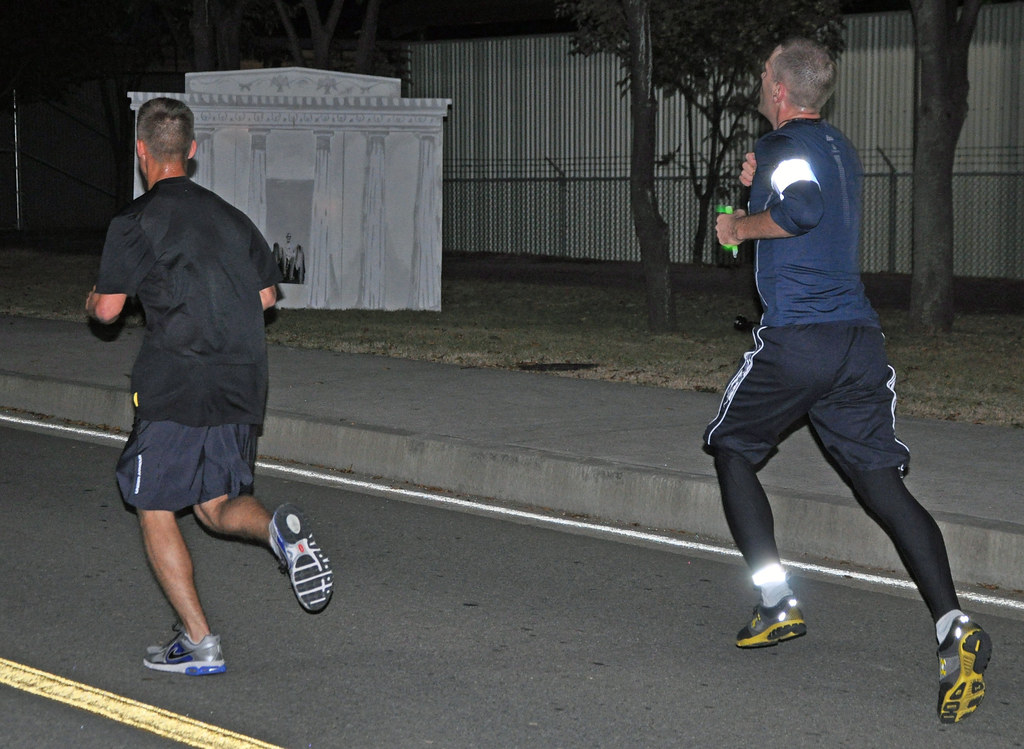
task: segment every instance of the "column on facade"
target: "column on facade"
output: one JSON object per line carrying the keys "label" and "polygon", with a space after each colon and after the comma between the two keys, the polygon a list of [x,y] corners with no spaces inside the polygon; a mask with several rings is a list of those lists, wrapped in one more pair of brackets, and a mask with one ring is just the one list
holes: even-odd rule
{"label": "column on facade", "polygon": [[196,163],[196,171],[192,179],[198,184],[209,189],[213,189],[213,137],[214,129],[209,127],[196,127],[194,131],[197,147],[194,159]]}
{"label": "column on facade", "polygon": [[423,135],[418,140],[419,149],[417,169],[417,184],[414,214],[414,230],[412,254],[412,273],[409,304],[411,309],[422,310],[439,309],[441,296],[440,280],[441,252],[440,184],[441,178],[437,157],[437,138],[433,135]]}
{"label": "column on facade", "polygon": [[386,245],[387,237],[385,202],[385,157],[386,133],[375,132],[369,134],[367,140],[367,168],[363,199],[363,253],[360,283],[359,306],[365,309],[380,309],[384,307]]}
{"label": "column on facade", "polygon": [[332,258],[329,233],[331,197],[330,158],[333,131],[315,131],[316,148],[310,234],[310,246],[306,254],[307,270],[305,279],[308,290],[309,306],[313,308],[325,308],[333,306],[332,299],[339,289],[338,278]]}
{"label": "column on facade", "polygon": [[251,163],[250,168],[247,213],[262,234],[266,235],[267,227],[267,140],[268,130],[264,129],[251,128],[249,131],[250,139]]}

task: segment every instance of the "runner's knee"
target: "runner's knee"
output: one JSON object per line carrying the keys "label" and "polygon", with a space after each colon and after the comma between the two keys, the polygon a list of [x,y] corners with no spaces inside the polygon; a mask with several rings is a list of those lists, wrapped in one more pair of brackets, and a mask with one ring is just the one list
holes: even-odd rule
{"label": "runner's knee", "polygon": [[193,510],[196,517],[204,526],[212,530],[218,530],[221,526],[221,511],[228,498],[226,494],[222,496],[194,505]]}

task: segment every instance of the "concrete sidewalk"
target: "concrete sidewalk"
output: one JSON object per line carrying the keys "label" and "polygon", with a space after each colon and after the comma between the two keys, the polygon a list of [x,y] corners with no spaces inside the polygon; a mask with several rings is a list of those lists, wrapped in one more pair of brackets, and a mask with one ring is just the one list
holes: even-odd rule
{"label": "concrete sidewalk", "polygon": [[[720,396],[527,373],[491,370],[271,346],[270,351],[270,394],[261,454],[271,458],[327,467],[618,522],[728,540],[711,458],[701,450],[702,430],[717,408]],[[901,418],[898,431],[913,453],[906,485],[937,518],[945,535],[956,581],[1024,591],[1024,430]],[[0,406],[96,425],[130,428],[129,374],[143,331],[125,328],[113,341],[103,341],[85,324],[0,316]],[[824,557],[871,567],[903,570],[890,542],[858,506],[848,488],[826,461],[805,427],[788,437],[760,475],[773,502],[779,542],[785,556]]]}

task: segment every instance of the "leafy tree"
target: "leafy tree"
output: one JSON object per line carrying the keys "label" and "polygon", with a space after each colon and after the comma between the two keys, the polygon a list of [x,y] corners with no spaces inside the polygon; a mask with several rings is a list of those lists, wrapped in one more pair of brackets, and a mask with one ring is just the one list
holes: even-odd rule
{"label": "leafy tree", "polygon": [[953,280],[953,210],[952,177],[955,150],[968,110],[968,50],[983,0],[910,0],[916,35],[915,53],[920,75],[914,138],[913,199],[913,263],[910,319],[913,326],[929,333],[949,332],[953,325],[952,284]]}
{"label": "leafy tree", "polygon": [[[760,69],[771,48],[790,35],[815,37],[837,52],[842,49],[840,0],[644,0],[558,0],[559,13],[574,17],[578,29],[573,38],[574,51],[581,54],[614,53],[629,73],[625,81],[644,80],[644,71],[630,67],[645,64],[644,56],[633,53],[631,39],[639,14],[649,13],[651,82],[666,95],[685,96],[690,123],[686,165],[700,209],[691,249],[692,262],[701,262],[713,203],[723,195],[722,178],[733,171],[754,136],[747,124],[756,106]],[[660,250],[644,246],[645,238],[657,237],[658,214],[643,210],[640,218],[652,225],[639,233],[642,256],[660,264]],[[701,119],[707,134],[701,142],[696,142],[697,119]],[[655,117],[655,105],[644,106],[645,117]],[[653,150],[646,158],[655,161]],[[634,127],[647,127],[634,120]]]}

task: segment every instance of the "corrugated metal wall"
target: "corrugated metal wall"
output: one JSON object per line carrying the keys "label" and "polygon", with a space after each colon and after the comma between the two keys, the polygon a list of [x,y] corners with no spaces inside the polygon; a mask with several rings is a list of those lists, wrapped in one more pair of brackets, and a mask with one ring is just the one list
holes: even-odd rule
{"label": "corrugated metal wall", "polygon": [[[560,169],[573,176],[604,176],[627,174],[630,145],[629,104],[625,89],[618,84],[625,74],[613,55],[596,55],[586,58],[571,54],[568,35],[419,43],[412,46],[410,95],[432,97],[437,91],[448,91],[444,98],[455,99],[446,127],[446,162],[471,171],[476,166],[475,176],[522,176],[526,173],[550,175]],[[663,154],[677,150],[685,132],[685,103],[679,96],[660,101],[659,149]]]}
{"label": "corrugated metal wall", "polygon": [[[972,40],[970,62],[970,111],[959,145],[965,156],[974,158],[974,149],[1003,148],[1016,148],[1018,155],[1024,147],[1024,3],[1019,3],[985,6],[982,10],[978,28]],[[1001,171],[1008,169],[1006,154],[999,154],[996,159],[977,162],[979,168]]]}
{"label": "corrugated metal wall", "polygon": [[[841,79],[830,118],[848,134],[863,151],[883,150],[898,167],[910,169],[913,143],[914,61],[914,32],[911,14],[901,12],[847,17],[845,37],[848,46],[841,59]],[[958,143],[958,171],[1019,171],[1024,134],[1024,2],[984,6],[972,41],[969,59],[969,114]],[[865,162],[878,163],[876,157],[865,153]]]}
{"label": "corrugated metal wall", "polygon": [[[411,46],[411,96],[452,98],[445,136],[446,199],[445,249],[550,254],[607,259],[638,259],[628,208],[628,191],[621,179],[628,175],[629,104],[619,83],[624,74],[613,55],[571,56],[568,35],[419,43]],[[958,274],[1024,276],[1020,199],[1024,154],[1024,1],[983,7],[971,49],[969,115],[958,148],[957,213]],[[864,270],[910,272],[910,171],[912,167],[914,79],[914,33],[909,12],[847,16],[840,84],[827,115],[859,146],[869,176],[865,195]],[[696,200],[677,160],[659,168],[661,208],[672,229],[673,260],[685,261],[696,220]],[[686,102],[674,96],[660,102],[658,148],[664,155],[686,147]],[[992,249],[980,228],[996,219],[1006,222],[999,257],[975,257]],[[709,241],[704,261],[714,261],[716,248]]]}
{"label": "corrugated metal wall", "polygon": [[912,161],[915,86],[914,81],[914,31],[910,13],[886,13],[875,15],[850,16],[846,20],[846,48],[840,60],[840,78],[828,117],[850,137],[860,150],[867,170],[880,163],[880,149],[897,167],[910,169]]}
{"label": "corrugated metal wall", "polygon": [[[628,101],[618,83],[624,75],[613,55],[597,55],[587,58],[571,55],[568,35],[419,43],[411,45],[411,96],[453,98],[453,108],[448,121],[447,159],[452,163],[544,160],[548,157],[561,164],[593,166],[595,158],[603,161],[601,173],[607,174],[607,162],[623,168],[629,152]],[[841,79],[828,116],[865,152],[880,148],[904,161],[912,148],[914,85],[914,26],[908,12],[852,15],[846,18],[846,49],[841,58]],[[1024,2],[984,6],[972,43],[970,59],[970,112],[960,140],[964,165],[973,167],[974,149],[1024,149]],[[666,154],[678,146],[686,129],[685,104],[679,96],[660,101],[659,146]]]}

